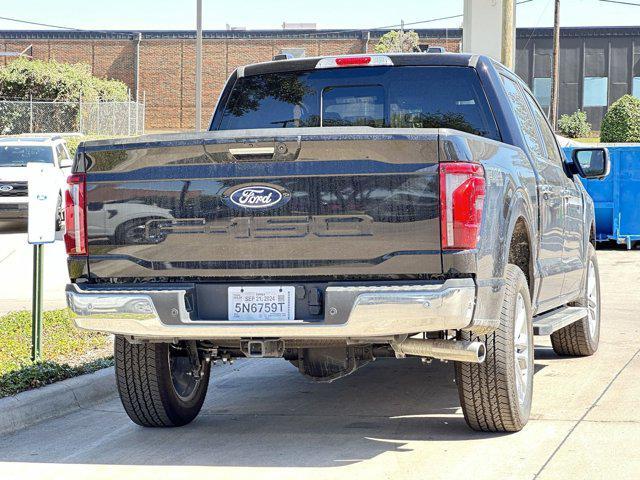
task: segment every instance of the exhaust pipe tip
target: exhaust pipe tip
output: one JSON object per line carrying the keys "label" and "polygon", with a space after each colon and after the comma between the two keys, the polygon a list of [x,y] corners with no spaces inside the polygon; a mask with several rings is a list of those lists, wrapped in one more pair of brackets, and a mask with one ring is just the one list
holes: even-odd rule
{"label": "exhaust pipe tip", "polygon": [[486,357],[486,347],[484,343],[478,342],[478,346],[476,350],[477,358],[477,363],[483,363]]}
{"label": "exhaust pipe tip", "polygon": [[486,355],[486,347],[484,343],[479,341],[473,341],[434,339],[421,339],[409,338],[397,343],[392,343],[391,346],[396,352],[402,355],[410,355],[424,357],[429,357],[438,359],[469,363],[481,363],[485,361]]}

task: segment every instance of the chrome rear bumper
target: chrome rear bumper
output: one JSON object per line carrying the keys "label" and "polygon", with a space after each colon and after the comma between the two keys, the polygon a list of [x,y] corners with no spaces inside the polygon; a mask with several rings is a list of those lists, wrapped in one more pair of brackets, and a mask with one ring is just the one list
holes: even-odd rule
{"label": "chrome rear bumper", "polygon": [[146,289],[137,290],[83,289],[79,284],[69,284],[66,289],[68,306],[77,314],[75,322],[78,327],[89,330],[124,335],[147,340],[201,339],[280,338],[284,339],[327,338],[357,339],[383,337],[422,332],[465,328],[471,324],[475,301],[476,289],[474,280],[468,279],[448,279],[444,283],[396,286],[328,286],[325,293],[324,320],[320,322],[299,320],[278,322],[213,321],[197,319],[186,308],[185,297],[187,290],[178,288]]}

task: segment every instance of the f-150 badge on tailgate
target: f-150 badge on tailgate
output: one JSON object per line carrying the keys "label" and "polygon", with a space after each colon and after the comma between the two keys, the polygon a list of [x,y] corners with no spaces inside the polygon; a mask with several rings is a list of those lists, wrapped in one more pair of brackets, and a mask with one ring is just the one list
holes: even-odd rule
{"label": "f-150 badge on tailgate", "polygon": [[239,187],[234,187],[225,192],[223,196],[229,206],[247,209],[265,209],[274,208],[285,204],[291,199],[291,194],[287,191],[274,186],[262,185],[247,185]]}

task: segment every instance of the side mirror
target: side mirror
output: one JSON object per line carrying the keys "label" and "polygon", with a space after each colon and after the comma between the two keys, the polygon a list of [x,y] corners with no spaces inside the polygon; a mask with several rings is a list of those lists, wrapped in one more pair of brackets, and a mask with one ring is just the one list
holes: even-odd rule
{"label": "side mirror", "polygon": [[572,151],[572,161],[575,172],[582,177],[588,179],[603,179],[609,174],[610,168],[610,164],[608,152],[607,148],[598,147],[593,148],[577,148]]}
{"label": "side mirror", "polygon": [[66,158],[60,160],[60,168],[71,168],[73,165],[73,160],[71,159]]}

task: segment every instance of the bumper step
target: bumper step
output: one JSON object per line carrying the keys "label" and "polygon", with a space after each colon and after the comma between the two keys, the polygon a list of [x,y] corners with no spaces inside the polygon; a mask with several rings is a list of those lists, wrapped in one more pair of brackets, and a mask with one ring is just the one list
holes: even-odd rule
{"label": "bumper step", "polygon": [[561,307],[561,308],[533,317],[533,325],[534,335],[549,335],[558,330],[587,316],[587,308],[583,307]]}

